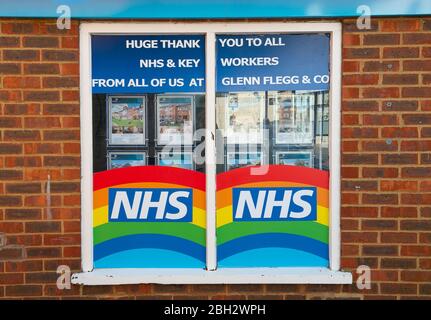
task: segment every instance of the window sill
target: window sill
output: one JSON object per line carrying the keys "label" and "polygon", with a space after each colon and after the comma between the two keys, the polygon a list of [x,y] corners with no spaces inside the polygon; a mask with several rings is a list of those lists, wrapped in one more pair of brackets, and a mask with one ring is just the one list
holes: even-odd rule
{"label": "window sill", "polygon": [[200,269],[96,269],[90,272],[77,273],[72,275],[72,283],[82,285],[111,285],[134,284],[146,283],[169,284],[272,284],[280,283],[289,284],[352,284],[352,276],[350,272],[332,271],[326,268],[227,268],[214,271],[208,271]]}

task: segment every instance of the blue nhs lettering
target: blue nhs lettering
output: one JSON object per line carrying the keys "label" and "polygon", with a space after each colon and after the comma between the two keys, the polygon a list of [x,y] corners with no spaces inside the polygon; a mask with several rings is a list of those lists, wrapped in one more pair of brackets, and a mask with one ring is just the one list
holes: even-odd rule
{"label": "blue nhs lettering", "polygon": [[159,189],[137,188],[111,188],[109,191],[109,222],[139,221],[158,222],[192,222],[192,189]]}
{"label": "blue nhs lettering", "polygon": [[305,188],[233,188],[233,217],[234,221],[254,221],[289,220],[293,221],[306,220],[316,220],[317,216],[317,205],[316,201],[317,195],[317,189],[313,187],[307,187]]}

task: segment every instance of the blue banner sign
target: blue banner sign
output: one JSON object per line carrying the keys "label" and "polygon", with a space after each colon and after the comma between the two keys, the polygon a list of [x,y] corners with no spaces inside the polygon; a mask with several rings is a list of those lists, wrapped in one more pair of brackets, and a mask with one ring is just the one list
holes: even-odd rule
{"label": "blue banner sign", "polygon": [[317,219],[317,189],[313,187],[302,188],[232,188],[233,208],[233,221],[281,221],[285,220],[294,221],[312,221]]}
{"label": "blue banner sign", "polygon": [[271,34],[267,35],[217,35],[217,92],[249,91],[284,90],[327,90],[329,86],[329,57],[330,39],[328,34],[304,34],[300,35],[284,34]]}
{"label": "blue banner sign", "polygon": [[363,6],[367,6],[372,16],[407,15],[431,15],[431,0],[425,0],[289,0],[208,0],[204,1],[200,0],[91,0],[28,0],[12,1],[2,0],[0,4],[0,17],[58,17],[63,11],[63,6],[67,5],[70,9],[72,18],[97,18],[114,19],[137,18],[152,19],[219,18],[223,19],[230,18],[276,18],[299,17],[349,17],[362,15]]}
{"label": "blue banner sign", "polygon": [[110,188],[108,197],[109,205],[109,222],[139,222],[192,222],[193,197],[192,188],[180,189],[158,189],[136,188]]}
{"label": "blue banner sign", "polygon": [[201,35],[102,35],[94,35],[92,39],[92,83],[93,93],[151,93],[174,92],[205,92],[205,37]]}

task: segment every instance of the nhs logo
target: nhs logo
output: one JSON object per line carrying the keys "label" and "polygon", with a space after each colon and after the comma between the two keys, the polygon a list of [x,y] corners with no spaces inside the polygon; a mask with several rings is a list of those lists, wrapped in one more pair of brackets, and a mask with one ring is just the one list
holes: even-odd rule
{"label": "nhs logo", "polygon": [[315,187],[297,188],[233,188],[233,217],[234,221],[263,221],[286,220],[294,221],[307,220],[316,220],[317,216],[317,206],[316,202],[317,194],[317,190]]}
{"label": "nhs logo", "polygon": [[111,188],[109,191],[109,222],[141,221],[156,222],[192,222],[192,196],[193,198],[192,189],[160,189],[138,188]]}

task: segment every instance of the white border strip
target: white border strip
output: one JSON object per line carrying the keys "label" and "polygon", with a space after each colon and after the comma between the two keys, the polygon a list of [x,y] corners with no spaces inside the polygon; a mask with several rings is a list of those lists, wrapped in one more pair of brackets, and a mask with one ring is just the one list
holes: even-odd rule
{"label": "white border strip", "polygon": [[323,268],[232,268],[230,269],[220,269],[211,272],[201,269],[98,269],[88,273],[73,274],[71,282],[74,284],[87,285],[115,285],[145,283],[172,284],[248,284],[252,283],[273,284],[279,283],[302,284],[352,284],[352,274],[347,272],[333,271]]}
{"label": "white border strip", "polygon": [[[207,136],[207,178],[206,182],[207,192],[207,262],[208,270],[214,270],[216,266],[215,201],[215,167],[210,163],[215,156],[215,144],[210,133],[215,133],[215,80],[213,76],[215,72],[215,33],[229,34],[238,33],[331,33],[331,62],[330,121],[330,235],[329,243],[330,251],[330,269],[317,269],[326,276],[316,276],[307,268],[294,269],[296,268],[230,269],[218,270],[210,273],[202,270],[193,270],[190,280],[196,278],[194,283],[351,283],[351,274],[348,281],[344,278],[335,277],[339,282],[326,282],[329,275],[340,269],[340,116],[341,94],[341,24],[337,22],[256,22],[226,23],[222,22],[200,23],[172,23],[162,22],[158,23],[81,23],[80,28],[80,82],[81,104],[81,168],[82,180],[81,184],[82,228],[82,268],[85,273],[93,270],[92,197],[92,139],[88,139],[92,134],[91,57],[91,34],[206,34],[206,66],[207,86],[206,90]],[[143,269],[126,275],[129,269],[116,269],[116,271],[108,274],[123,274],[130,282],[124,283],[154,282],[160,276],[168,283],[186,283],[188,278],[181,278],[183,269]],[[97,270],[91,273],[101,282],[100,275],[105,274],[103,270]],[[81,279],[82,274],[76,274],[74,280]],[[238,282],[240,278],[246,278],[245,282]],[[216,274],[217,278],[210,277],[209,274]],[[87,284],[97,284],[90,280]],[[167,271],[171,276],[163,275]],[[250,271],[251,277],[246,272]],[[308,276],[303,273],[308,271]]]}
{"label": "white border strip", "polygon": [[93,151],[92,138],[93,134],[92,129],[92,101],[91,68],[91,37],[88,26],[84,24],[80,26],[80,118],[81,152],[81,231],[82,243],[81,247],[82,265],[82,271],[87,272],[93,270],[93,177]]}
{"label": "white border strip", "polygon": [[341,117],[341,91],[342,57],[341,24],[336,24],[331,35],[330,80],[330,101],[329,108],[330,112],[329,129],[329,169],[330,179],[329,192],[330,196],[329,203],[329,226],[330,230],[329,239],[329,251],[330,269],[335,271],[340,269],[340,244],[341,240],[340,235],[340,211],[341,201],[340,192],[341,184],[340,186],[341,175],[340,171],[341,161],[340,157]]}

